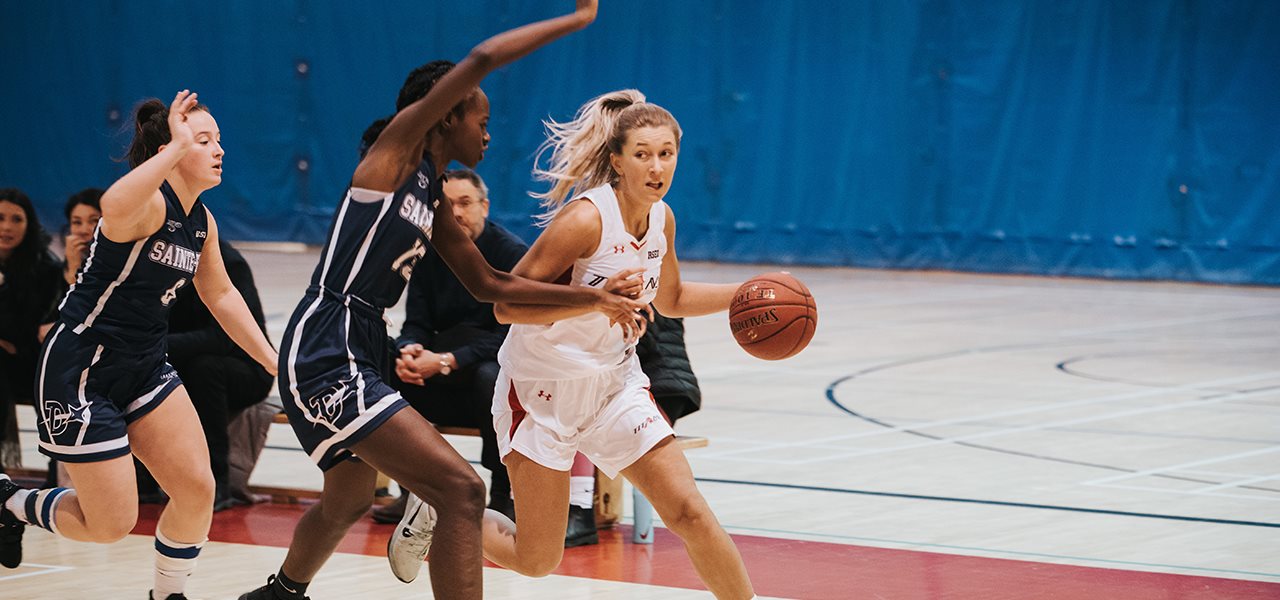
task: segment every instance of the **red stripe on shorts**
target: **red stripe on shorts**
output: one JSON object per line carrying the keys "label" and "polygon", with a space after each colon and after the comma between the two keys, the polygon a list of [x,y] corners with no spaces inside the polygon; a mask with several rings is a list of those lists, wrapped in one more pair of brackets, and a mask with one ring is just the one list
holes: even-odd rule
{"label": "red stripe on shorts", "polygon": [[526,413],[517,395],[514,381],[510,381],[508,398],[509,406],[512,411],[512,421],[509,433],[509,437],[513,439],[518,427],[526,415]]}
{"label": "red stripe on shorts", "polygon": [[647,391],[651,401],[657,409],[660,414],[665,421],[670,425],[672,424],[672,420],[665,412],[662,408],[661,405],[656,402],[656,398],[654,397],[650,386],[645,386],[643,389]]}

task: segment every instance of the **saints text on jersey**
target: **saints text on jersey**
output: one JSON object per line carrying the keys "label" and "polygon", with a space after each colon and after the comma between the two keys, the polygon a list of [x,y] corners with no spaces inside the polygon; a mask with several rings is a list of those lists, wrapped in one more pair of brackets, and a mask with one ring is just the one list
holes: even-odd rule
{"label": "saints text on jersey", "polygon": [[153,245],[148,257],[153,262],[194,274],[199,263],[200,253],[178,245],[161,240],[156,240]]}
{"label": "saints text on jersey", "polygon": [[405,195],[398,214],[401,217],[413,224],[429,238],[431,237],[434,210],[428,204],[417,199],[413,194],[410,193]]}

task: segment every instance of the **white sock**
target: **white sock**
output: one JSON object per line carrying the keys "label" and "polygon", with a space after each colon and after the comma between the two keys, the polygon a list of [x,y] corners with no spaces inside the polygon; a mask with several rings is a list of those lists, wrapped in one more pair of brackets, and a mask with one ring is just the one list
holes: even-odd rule
{"label": "white sock", "polygon": [[572,476],[570,484],[570,505],[587,509],[591,508],[593,504],[594,486],[594,476]]}
{"label": "white sock", "polygon": [[153,595],[156,600],[163,600],[172,594],[183,594],[187,580],[195,568],[198,556],[204,544],[203,540],[197,544],[174,542],[157,529],[155,545],[156,553]]}
{"label": "white sock", "polygon": [[74,490],[66,488],[56,487],[51,489],[33,490],[22,490],[14,494],[6,503],[6,507],[22,521],[42,528],[57,534],[56,517],[58,504]]}
{"label": "white sock", "polygon": [[34,490],[24,489],[20,489],[11,496],[5,503],[5,507],[19,519],[25,523],[29,523],[26,513],[25,503],[27,498]]}

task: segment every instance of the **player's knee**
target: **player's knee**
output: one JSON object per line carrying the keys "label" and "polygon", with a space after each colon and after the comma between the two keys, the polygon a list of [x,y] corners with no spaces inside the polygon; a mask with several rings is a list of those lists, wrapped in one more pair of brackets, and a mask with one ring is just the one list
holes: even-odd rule
{"label": "player's knee", "polygon": [[211,507],[214,501],[216,486],[212,473],[207,469],[194,469],[178,482],[165,490],[172,500],[183,506],[192,507]]}
{"label": "player's knee", "polygon": [[719,527],[718,523],[706,503],[694,498],[690,498],[679,503],[665,512],[672,513],[661,515],[664,524],[674,533],[683,539],[699,536],[704,536]]}
{"label": "player's knee", "polygon": [[560,546],[549,551],[531,553],[525,561],[521,564],[516,566],[516,570],[521,574],[530,577],[544,577],[552,573],[559,565],[561,561],[564,547]]}
{"label": "player's knee", "polygon": [[478,511],[482,511],[485,505],[486,499],[486,487],[482,479],[473,470],[457,482],[457,492],[461,503],[469,507],[473,507]]}
{"label": "player's knee", "polygon": [[485,506],[486,490],[484,482],[475,471],[468,467],[455,473],[439,475],[426,488],[427,482],[422,482],[425,490],[430,492],[423,496],[428,502],[440,510],[453,511],[468,518],[479,518]]}
{"label": "player's knee", "polygon": [[106,544],[114,543],[123,539],[130,533],[136,524],[137,512],[127,512],[86,521],[86,531],[91,542]]}

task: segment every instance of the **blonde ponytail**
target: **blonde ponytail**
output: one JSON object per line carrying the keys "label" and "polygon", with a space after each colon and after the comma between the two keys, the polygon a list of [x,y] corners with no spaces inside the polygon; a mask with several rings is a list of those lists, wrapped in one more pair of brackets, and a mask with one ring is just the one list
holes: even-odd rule
{"label": "blonde ponytail", "polygon": [[[610,160],[610,144],[618,117],[624,109],[645,101],[645,96],[637,90],[630,89],[606,93],[589,101],[580,108],[572,121],[561,123],[549,119],[544,122],[548,137],[539,147],[533,173],[535,180],[550,182],[551,188],[545,192],[530,194],[539,201],[544,213],[537,216],[538,226],[544,226],[553,219],[572,192],[588,190],[613,181],[615,177]],[[546,169],[538,167],[543,154],[550,149],[551,154]]]}

